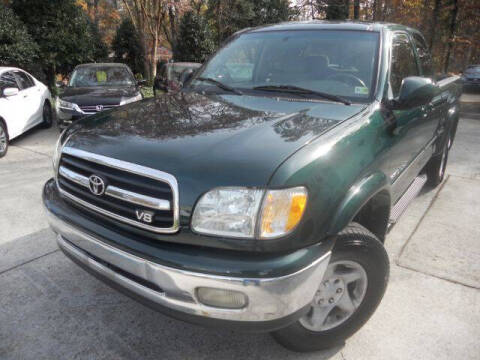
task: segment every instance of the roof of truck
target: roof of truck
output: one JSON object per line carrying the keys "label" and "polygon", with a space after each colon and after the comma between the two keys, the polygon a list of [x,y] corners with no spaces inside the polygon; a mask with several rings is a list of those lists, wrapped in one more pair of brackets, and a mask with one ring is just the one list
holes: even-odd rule
{"label": "roof of truck", "polygon": [[416,30],[406,26],[392,23],[380,22],[349,21],[335,21],[313,20],[303,21],[286,22],[247,29],[240,32],[259,32],[263,31],[286,30],[342,30],[365,31],[380,31],[384,29],[387,30],[405,30],[419,32]]}

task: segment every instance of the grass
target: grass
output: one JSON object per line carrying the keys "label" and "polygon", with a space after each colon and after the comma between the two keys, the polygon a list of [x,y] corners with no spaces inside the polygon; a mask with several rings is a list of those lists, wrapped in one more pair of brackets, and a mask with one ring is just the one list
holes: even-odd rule
{"label": "grass", "polygon": [[143,94],[144,98],[150,98],[154,96],[153,89],[153,87],[144,86],[142,87],[141,88],[141,93]]}

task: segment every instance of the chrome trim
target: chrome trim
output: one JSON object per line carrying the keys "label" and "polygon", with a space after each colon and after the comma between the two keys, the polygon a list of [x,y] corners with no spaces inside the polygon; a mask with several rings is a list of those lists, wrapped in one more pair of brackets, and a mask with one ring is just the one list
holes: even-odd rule
{"label": "chrome trim", "polygon": [[117,220],[157,233],[176,233],[179,229],[179,200],[178,183],[173,175],[158,170],[143,166],[108,157],[69,147],[65,145],[62,150],[62,154],[66,154],[109,167],[146,177],[168,184],[172,190],[173,200],[173,226],[166,228],[156,227],[135,221],[116,214],[103,209],[84,201],[60,188],[57,177],[57,186],[61,194],[86,207]]}
{"label": "chrome trim", "polygon": [[108,185],[105,191],[106,195],[128,202],[138,205],[155,209],[160,210],[171,210],[170,201],[169,200],[159,199],[129,191],[114,186]]}
{"label": "chrome trim", "polygon": [[[177,269],[158,264],[131,254],[109,245],[81,231],[57,217],[47,210],[47,216],[52,229],[58,234],[57,242],[61,249],[94,271],[106,277],[110,280],[144,298],[171,309],[204,317],[236,321],[267,321],[283,318],[307,306],[312,300],[329,262],[331,253],[326,253],[301,270],[284,276],[273,278],[244,278],[214,275]],[[203,305],[197,300],[196,291],[197,287],[209,287],[243,292],[248,298],[248,305],[241,309],[225,309]],[[94,259],[100,259],[123,270],[158,286],[163,291],[156,291],[130,279],[115,271]]]}
{"label": "chrome trim", "polygon": [[84,187],[89,188],[89,179],[86,177],[76,173],[60,165],[59,170],[59,175],[60,175],[75,183]]}
{"label": "chrome trim", "polygon": [[[119,188],[108,184],[105,190],[105,195],[138,205],[151,208],[158,210],[170,210],[171,208],[170,201],[156,198],[140,194]],[[89,178],[79,174],[67,168],[60,166],[59,173],[62,176],[73,182],[86,188],[89,188]]]}

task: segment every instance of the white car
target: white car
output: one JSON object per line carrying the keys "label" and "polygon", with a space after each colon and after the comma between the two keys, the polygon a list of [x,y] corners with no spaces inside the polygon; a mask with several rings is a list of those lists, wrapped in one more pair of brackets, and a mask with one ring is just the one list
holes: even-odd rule
{"label": "white car", "polygon": [[51,94],[46,86],[31,75],[21,69],[10,67],[0,67],[0,159],[7,153],[9,141],[20,135],[38,124],[42,124],[46,127],[51,127],[53,118]]}

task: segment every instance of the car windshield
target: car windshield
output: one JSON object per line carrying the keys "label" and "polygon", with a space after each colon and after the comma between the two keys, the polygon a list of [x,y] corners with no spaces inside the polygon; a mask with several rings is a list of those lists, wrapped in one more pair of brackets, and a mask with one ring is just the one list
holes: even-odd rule
{"label": "car windshield", "polygon": [[69,84],[70,87],[90,87],[113,86],[129,86],[135,84],[135,80],[130,72],[125,67],[115,66],[95,66],[91,67],[82,67],[75,69],[71,77]]}
{"label": "car windshield", "polygon": [[[196,77],[214,79],[233,88],[246,91],[259,87],[267,87],[271,90],[279,86],[296,87],[339,96],[355,101],[365,101],[373,95],[378,49],[379,33],[363,31],[333,31],[327,30],[301,31],[278,31],[254,32],[241,35],[220,50]],[[191,83],[195,87],[216,87],[212,81],[196,80]]]}
{"label": "car windshield", "polygon": [[472,74],[480,74],[480,66],[473,66],[475,67],[470,67],[465,70],[465,73]]}

